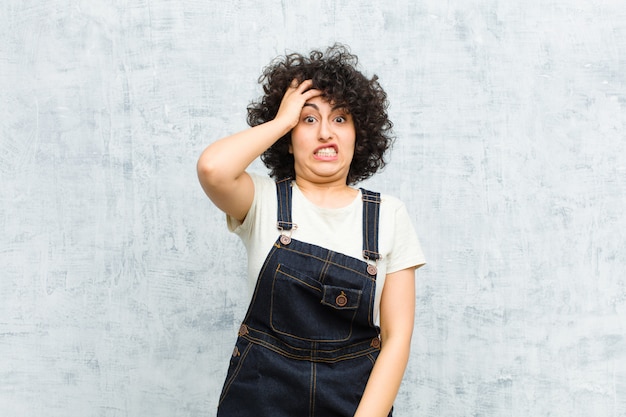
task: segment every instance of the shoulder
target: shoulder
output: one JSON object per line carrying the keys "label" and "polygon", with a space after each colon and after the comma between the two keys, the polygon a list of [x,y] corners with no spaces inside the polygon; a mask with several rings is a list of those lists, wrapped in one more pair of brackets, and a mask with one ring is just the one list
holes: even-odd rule
{"label": "shoulder", "polygon": [[255,194],[257,193],[261,194],[275,189],[275,181],[271,178],[267,176],[256,173],[249,173],[254,185],[255,189]]}
{"label": "shoulder", "polygon": [[425,263],[424,257],[416,230],[415,230],[412,218],[408,211],[407,207],[403,201],[394,196],[383,194],[381,197],[380,221],[381,240],[387,244],[389,249],[388,258],[387,272],[390,273],[411,267],[419,267]]}
{"label": "shoulder", "polygon": [[389,194],[381,193],[371,190],[362,189],[362,193],[363,191],[377,194],[380,196],[381,216],[383,209],[385,213],[393,214],[399,210],[402,211],[402,210],[406,211],[406,207],[402,200],[394,196]]}
{"label": "shoulder", "polygon": [[276,181],[266,175],[255,173],[249,173],[249,174],[254,186],[254,194],[253,201],[249,213],[254,213],[260,210],[264,210],[268,205],[275,206],[276,202]]}
{"label": "shoulder", "polygon": [[406,207],[402,200],[392,195],[385,194],[381,194],[381,205],[387,208],[397,210],[397,209],[406,208]]}
{"label": "shoulder", "polygon": [[275,181],[270,177],[254,173],[248,173],[254,185],[254,197],[250,208],[243,223],[227,215],[227,223],[229,230],[241,236],[247,233],[251,233],[253,228],[263,222],[263,216],[275,210],[276,200]]}
{"label": "shoulder", "polygon": [[381,223],[387,227],[392,227],[396,233],[404,233],[413,231],[413,225],[405,203],[397,197],[391,195],[383,194],[381,197],[381,204],[380,215]]}

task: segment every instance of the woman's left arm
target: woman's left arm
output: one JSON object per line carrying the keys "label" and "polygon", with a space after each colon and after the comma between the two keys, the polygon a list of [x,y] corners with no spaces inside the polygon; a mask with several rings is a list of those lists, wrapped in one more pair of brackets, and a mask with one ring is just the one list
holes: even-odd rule
{"label": "woman's left arm", "polygon": [[407,365],[414,322],[415,306],[415,268],[408,268],[387,275],[381,297],[380,310],[381,350],[368,381],[363,395],[354,417],[387,417],[395,400]]}

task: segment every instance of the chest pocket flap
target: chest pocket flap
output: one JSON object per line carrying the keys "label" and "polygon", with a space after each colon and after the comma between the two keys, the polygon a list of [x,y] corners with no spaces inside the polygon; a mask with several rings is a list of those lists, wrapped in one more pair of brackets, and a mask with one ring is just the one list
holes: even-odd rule
{"label": "chest pocket flap", "polygon": [[357,308],[361,299],[362,291],[358,290],[333,286],[327,285],[323,285],[323,294],[321,303],[339,310],[348,310]]}

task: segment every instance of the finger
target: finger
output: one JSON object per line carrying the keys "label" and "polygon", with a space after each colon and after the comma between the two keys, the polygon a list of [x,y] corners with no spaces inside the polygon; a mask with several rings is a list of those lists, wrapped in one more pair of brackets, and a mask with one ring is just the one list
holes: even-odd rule
{"label": "finger", "polygon": [[303,98],[304,96],[305,100],[309,100],[309,99],[320,96],[324,93],[323,92],[322,90],[313,89],[309,89],[303,93]]}
{"label": "finger", "polygon": [[314,82],[310,79],[306,80],[305,80],[298,85],[298,90],[302,92],[304,92],[308,90],[312,87],[313,83]]}

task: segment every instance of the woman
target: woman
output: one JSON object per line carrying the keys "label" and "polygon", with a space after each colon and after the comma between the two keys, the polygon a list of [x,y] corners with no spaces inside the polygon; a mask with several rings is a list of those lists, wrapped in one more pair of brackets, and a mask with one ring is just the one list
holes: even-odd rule
{"label": "woman", "polygon": [[[201,186],[216,206],[227,214],[228,228],[239,235],[247,249],[249,278],[254,290],[248,311],[242,323],[218,407],[218,417],[246,416],[299,417],[389,416],[407,364],[414,317],[414,270],[425,262],[404,205],[395,198],[351,187],[384,166],[384,155],[391,142],[386,96],[376,78],[369,79],[356,70],[357,58],[344,47],[336,44],[324,53],[315,50],[308,56],[291,54],[273,61],[260,78],[266,95],[248,107],[248,129],[208,145],[197,163]],[[245,172],[251,161],[260,156],[274,180]]]}

